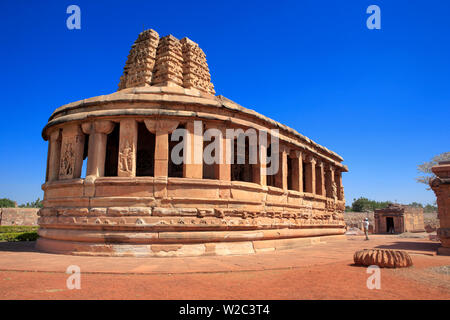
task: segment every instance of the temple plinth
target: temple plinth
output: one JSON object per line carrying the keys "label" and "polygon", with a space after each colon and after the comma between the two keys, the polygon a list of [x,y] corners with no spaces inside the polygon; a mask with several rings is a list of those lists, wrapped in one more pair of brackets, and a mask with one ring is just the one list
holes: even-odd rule
{"label": "temple plinth", "polygon": [[196,43],[187,38],[180,40],[170,35],[162,38],[152,29],[141,33],[131,48],[117,92],[63,105],[54,111],[41,135],[49,142],[46,182],[42,186],[44,193],[44,206],[40,211],[38,248],[48,252],[83,255],[127,256],[177,256],[243,254],[293,247],[323,240],[343,239],[345,230],[343,215],[345,208],[342,173],[348,171],[340,156],[290,128],[215,93],[204,52]]}

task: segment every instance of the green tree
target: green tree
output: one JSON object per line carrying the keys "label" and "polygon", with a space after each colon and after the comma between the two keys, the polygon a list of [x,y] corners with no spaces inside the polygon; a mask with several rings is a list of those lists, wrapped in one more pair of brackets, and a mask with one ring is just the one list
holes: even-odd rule
{"label": "green tree", "polygon": [[0,200],[0,208],[8,208],[15,207],[16,205],[16,203],[12,200],[7,198],[3,198],[1,199]]}
{"label": "green tree", "polygon": [[450,161],[450,152],[445,152],[443,153],[433,157],[431,161],[425,162],[418,166],[417,168],[419,173],[426,174],[424,175],[418,176],[416,179],[417,182],[426,184],[428,186],[431,179],[432,179],[436,176],[432,173],[431,168],[435,165],[436,165],[441,161]]}
{"label": "green tree", "polygon": [[387,207],[391,202],[387,201],[382,201],[382,202],[366,199],[368,198],[361,197],[359,198],[354,200],[352,204],[352,211],[357,212],[361,212],[374,211],[375,209],[379,209]]}
{"label": "green tree", "polygon": [[437,206],[435,205],[427,204],[424,208],[424,212],[427,213],[437,212]]}
{"label": "green tree", "polygon": [[42,200],[39,199],[41,198],[36,198],[38,199],[30,203],[28,202],[25,204],[18,205],[20,206],[18,207],[25,208],[41,208],[43,207]]}
{"label": "green tree", "polygon": [[419,208],[423,208],[423,205],[421,203],[415,202],[413,202],[409,204],[409,206]]}

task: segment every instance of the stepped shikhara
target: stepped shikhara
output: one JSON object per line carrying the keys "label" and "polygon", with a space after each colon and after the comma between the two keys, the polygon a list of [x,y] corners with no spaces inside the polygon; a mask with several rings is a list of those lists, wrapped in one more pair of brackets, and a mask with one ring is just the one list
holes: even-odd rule
{"label": "stepped shikhara", "polygon": [[119,90],[132,87],[153,86],[177,86],[192,89],[196,89],[208,94],[214,95],[215,93],[206,60],[206,56],[202,49],[194,42],[188,38],[184,38],[180,40],[171,35],[160,38],[156,31],[150,29],[141,33],[133,45],[128,57],[119,85]]}
{"label": "stepped shikhara", "polygon": [[[42,187],[44,194],[43,208],[39,212],[39,237],[37,247],[48,252],[85,255],[130,256],[179,256],[245,254],[289,248],[345,238],[345,223],[343,217],[345,203],[342,173],[348,171],[340,156],[290,128],[221,96],[215,96],[205,54],[197,44],[187,38],[179,40],[170,35],[162,38],[152,29],[141,33],[131,48],[117,92],[70,103],[56,108],[41,134],[49,143],[46,179]],[[185,159],[179,162],[174,155],[181,145]],[[214,162],[204,157],[213,148]]]}

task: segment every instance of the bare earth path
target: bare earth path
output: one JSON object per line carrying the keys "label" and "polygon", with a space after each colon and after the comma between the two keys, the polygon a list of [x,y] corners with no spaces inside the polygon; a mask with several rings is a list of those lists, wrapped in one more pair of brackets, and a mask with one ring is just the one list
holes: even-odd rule
{"label": "bare earth path", "polygon": [[[450,272],[444,266],[450,266],[450,257],[435,256],[438,243],[423,239],[376,235],[366,242],[359,236],[349,236],[348,240],[283,251],[263,253],[249,256],[227,256],[175,258],[113,258],[70,256],[41,253],[34,250],[33,243],[0,243],[0,299],[446,299],[450,299]],[[410,252],[415,266],[407,269],[381,269],[381,290],[369,290],[366,285],[367,277],[366,268],[352,266],[354,250],[373,247],[402,249]],[[70,265],[78,265],[81,269],[81,290],[69,290],[66,286],[67,275],[64,270]]]}

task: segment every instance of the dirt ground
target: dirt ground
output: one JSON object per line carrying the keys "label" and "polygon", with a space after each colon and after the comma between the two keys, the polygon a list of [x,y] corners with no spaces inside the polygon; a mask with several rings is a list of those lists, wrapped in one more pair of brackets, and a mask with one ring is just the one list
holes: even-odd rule
{"label": "dirt ground", "polygon": [[[350,236],[346,241],[322,244],[310,247],[246,256],[171,258],[107,258],[62,256],[36,252],[30,245],[0,246],[0,299],[207,299],[403,299],[450,299],[450,257],[436,256],[435,250],[439,244],[425,239],[411,239],[392,236],[373,236],[370,241],[364,241],[362,236]],[[408,251],[413,259],[414,267],[399,269],[381,269],[381,288],[369,290],[366,285],[369,275],[366,268],[352,265],[353,252],[357,249],[369,247],[389,247]],[[69,275],[64,272],[67,264],[75,261],[81,265],[81,289],[69,290],[65,284]]]}

